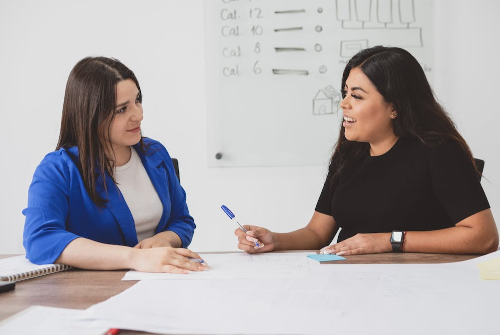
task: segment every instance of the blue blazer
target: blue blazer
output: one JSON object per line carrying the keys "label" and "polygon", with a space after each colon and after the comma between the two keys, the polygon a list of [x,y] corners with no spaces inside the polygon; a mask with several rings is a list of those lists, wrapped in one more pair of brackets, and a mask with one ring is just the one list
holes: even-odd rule
{"label": "blue blazer", "polygon": [[[38,264],[54,263],[68,244],[76,238],[81,237],[108,244],[122,245],[134,247],[138,242],[134,219],[119,189],[110,178],[106,178],[108,196],[102,185],[97,188],[101,197],[109,199],[105,207],[98,207],[91,199],[85,187],[77,164],[79,160],[77,147],[67,149],[62,148],[57,151],[49,153],[42,161],[35,171],[28,195],[28,207],[22,211],[26,218],[24,227],[23,242],[28,258],[31,262]],[[149,148],[145,154],[139,149],[138,145],[134,146],[158,194],[163,206],[163,213],[155,232],[173,231],[181,238],[183,248],[190,244],[196,226],[188,210],[185,193],[178,180],[170,157],[167,151],[159,142],[145,138],[144,142]]]}

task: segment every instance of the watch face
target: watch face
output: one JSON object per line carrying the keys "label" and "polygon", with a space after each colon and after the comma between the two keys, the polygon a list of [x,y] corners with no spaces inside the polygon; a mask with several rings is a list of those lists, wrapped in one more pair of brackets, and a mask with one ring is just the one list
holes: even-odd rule
{"label": "watch face", "polygon": [[402,240],[402,238],[403,232],[397,231],[392,233],[392,240],[395,242],[401,242]]}

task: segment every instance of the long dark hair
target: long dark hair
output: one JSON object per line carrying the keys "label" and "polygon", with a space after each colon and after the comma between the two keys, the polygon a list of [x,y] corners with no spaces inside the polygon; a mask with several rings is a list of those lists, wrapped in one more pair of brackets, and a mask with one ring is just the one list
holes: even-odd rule
{"label": "long dark hair", "polygon": [[[457,142],[469,156],[475,167],[471,152],[466,142],[457,130],[453,122],[445,110],[436,100],[423,70],[417,60],[406,50],[395,47],[377,46],[360,51],[352,57],[344,69],[342,78],[341,89],[345,89],[346,81],[352,69],[359,68],[367,76],[387,102],[392,103],[397,114],[396,118],[392,119],[394,134],[400,138],[417,139],[429,146],[446,139],[450,139]],[[348,141],[345,136],[345,128],[341,125],[338,140],[331,161],[336,168],[333,179],[336,180],[344,169],[365,155],[369,147],[368,143]]]}
{"label": "long dark hair", "polygon": [[[74,147],[78,147],[79,157],[79,167],[86,190],[95,204],[102,207],[108,201],[99,195],[97,187],[102,185],[107,195],[106,174],[116,183],[113,176],[114,162],[114,153],[109,142],[110,134],[110,128],[115,116],[116,102],[116,86],[118,82],[129,79],[134,81],[142,98],[140,86],[136,77],[133,72],[118,60],[104,57],[87,57],[78,62],[71,71],[66,86],[59,139],[56,149]],[[144,150],[143,140],[141,136],[140,145],[141,149]]]}

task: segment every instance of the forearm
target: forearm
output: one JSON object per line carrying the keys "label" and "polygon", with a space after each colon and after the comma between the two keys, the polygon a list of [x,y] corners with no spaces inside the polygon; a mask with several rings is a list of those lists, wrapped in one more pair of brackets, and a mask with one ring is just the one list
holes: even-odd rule
{"label": "forearm", "polygon": [[275,242],[275,251],[282,250],[317,250],[323,247],[329,243],[323,236],[321,236],[312,229],[305,227],[292,232],[286,233],[273,233]]}
{"label": "forearm", "polygon": [[[429,231],[407,231],[405,235],[403,248],[405,252],[438,253],[461,254],[483,254],[496,251],[498,247],[499,241],[498,231],[490,209],[488,209],[472,215],[456,224],[454,227],[444,229]],[[323,249],[322,252],[327,253],[334,253],[340,255],[348,255],[392,252],[392,247],[390,241],[390,233],[360,233],[355,235],[336,244]]]}
{"label": "forearm", "polygon": [[83,238],[77,238],[68,244],[55,263],[61,263],[85,269],[100,270],[132,269],[145,272],[159,272],[186,273],[189,271],[199,271],[207,269],[207,267],[191,260],[187,258],[201,258],[199,255],[187,249],[167,247],[150,248],[146,249],[132,248],[124,246],[104,244]]}
{"label": "forearm", "polygon": [[460,254],[483,254],[496,251],[498,247],[498,234],[493,233],[486,235],[473,231],[473,228],[461,226],[432,231],[411,231],[406,233],[404,247],[405,252],[441,253]]}
{"label": "forearm", "polygon": [[497,251],[499,240],[498,232],[491,210],[487,209],[471,216],[457,223],[455,227],[432,231],[417,231],[407,232],[406,236],[404,249],[408,252],[447,253],[482,254]]}
{"label": "forearm", "polygon": [[132,268],[134,253],[137,253],[137,250],[129,247],[124,246],[104,244],[83,238],[78,238],[69,243],[55,262],[65,264],[83,269],[106,270],[127,269]]}

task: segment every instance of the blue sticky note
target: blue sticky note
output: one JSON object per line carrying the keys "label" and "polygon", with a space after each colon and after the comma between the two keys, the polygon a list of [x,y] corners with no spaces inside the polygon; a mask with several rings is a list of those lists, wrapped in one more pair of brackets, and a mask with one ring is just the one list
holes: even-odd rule
{"label": "blue sticky note", "polygon": [[334,254],[324,254],[326,255],[320,254],[314,254],[306,256],[314,260],[321,262],[330,261],[345,260],[345,258]]}

